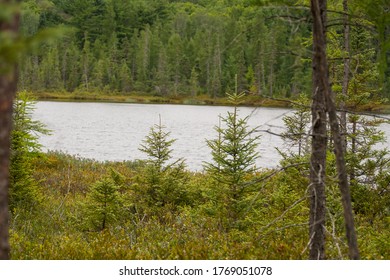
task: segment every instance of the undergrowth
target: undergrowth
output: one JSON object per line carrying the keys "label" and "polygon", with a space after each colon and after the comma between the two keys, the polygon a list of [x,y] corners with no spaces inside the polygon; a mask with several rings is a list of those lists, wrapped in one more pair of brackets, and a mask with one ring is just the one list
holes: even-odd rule
{"label": "undergrowth", "polygon": [[[38,210],[17,209],[13,212],[10,227],[10,239],[12,251],[12,259],[191,259],[307,259],[308,223],[309,208],[306,196],[307,180],[294,168],[289,172],[278,173],[266,180],[261,180],[274,171],[265,169],[252,175],[257,181],[251,196],[247,197],[247,208],[240,220],[235,226],[227,226],[229,221],[224,216],[224,203],[215,200],[217,190],[209,174],[186,172],[186,201],[176,206],[169,204],[152,206],[139,198],[140,179],[145,169],[145,162],[100,162],[83,159],[56,152],[50,152],[34,160],[34,177],[39,183],[40,192],[44,199]],[[390,245],[389,241],[390,223],[389,217],[370,218],[362,214],[356,214],[356,222],[362,259],[390,259]],[[84,210],[92,203],[90,194],[97,181],[110,180],[121,187],[116,189],[120,203],[104,228],[93,228],[88,221],[92,212]],[[343,222],[335,223],[338,233],[335,237],[329,229],[327,253],[329,259],[347,258],[347,251],[343,231]],[[114,174],[120,174],[120,183],[115,182],[119,178]]]}

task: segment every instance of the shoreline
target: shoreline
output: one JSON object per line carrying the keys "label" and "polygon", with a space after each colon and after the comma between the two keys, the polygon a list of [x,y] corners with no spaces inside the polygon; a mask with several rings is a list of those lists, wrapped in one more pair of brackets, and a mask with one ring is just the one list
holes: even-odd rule
{"label": "shoreline", "polygon": [[[39,92],[33,92],[32,95],[39,101],[77,102],[100,102],[117,103],[140,104],[160,104],[183,105],[216,106],[230,106],[232,105],[226,97],[219,97],[213,98],[206,95],[200,95],[195,97],[185,96],[161,96],[136,94],[122,95],[112,94],[76,93],[61,93]],[[281,99],[269,97],[264,97],[253,95],[248,95],[244,101],[239,106],[252,107],[281,108],[292,108],[293,100]],[[350,106],[346,109],[355,112],[379,114],[390,114],[390,104],[369,104],[353,108]]]}
{"label": "shoreline", "polygon": [[[130,94],[126,95],[112,94],[76,93],[61,93],[39,92],[32,92],[32,94],[37,100],[42,101],[87,102],[105,102],[139,104],[161,104],[184,105],[195,105],[218,106],[232,106],[227,97],[219,97],[213,98],[206,95],[200,95],[195,97],[187,96],[160,96],[144,94]],[[291,107],[289,100],[284,100],[280,99],[278,100],[252,95],[248,95],[244,101],[239,106],[256,107],[264,107],[287,108]]]}

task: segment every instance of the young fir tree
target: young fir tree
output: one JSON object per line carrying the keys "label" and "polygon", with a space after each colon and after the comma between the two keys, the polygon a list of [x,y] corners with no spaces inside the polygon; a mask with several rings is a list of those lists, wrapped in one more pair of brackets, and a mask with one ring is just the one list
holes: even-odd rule
{"label": "young fir tree", "polygon": [[100,231],[106,229],[109,225],[114,223],[120,219],[121,209],[123,209],[124,202],[120,191],[123,186],[123,176],[114,170],[111,170],[111,175],[106,177],[92,185],[88,194],[87,195],[87,203],[83,205],[88,229],[98,230]]}
{"label": "young fir tree", "polygon": [[165,131],[165,127],[161,123],[161,118],[159,124],[153,126],[141,145],[140,150],[146,154],[149,158],[143,171],[137,179],[137,186],[135,190],[137,194],[137,201],[139,202],[154,214],[159,212],[162,206],[170,209],[175,210],[177,206],[187,204],[188,202],[186,186],[188,179],[187,173],[185,171],[185,162],[181,158],[172,162],[172,151],[171,147],[175,139],[168,140],[170,132]]}
{"label": "young fir tree", "polygon": [[[293,106],[295,110],[292,114],[283,117],[283,121],[286,128],[282,134],[282,138],[289,147],[290,149],[290,155],[294,157],[301,157],[307,155],[309,151],[309,130],[309,126],[311,118],[309,100],[306,96],[302,94],[295,102]],[[285,159],[289,156],[286,154],[282,154]]]}
{"label": "young fir tree", "polygon": [[10,181],[10,207],[11,211],[15,211],[16,208],[30,209],[36,207],[41,201],[41,196],[38,185],[33,176],[33,161],[36,156],[40,154],[40,145],[38,142],[38,138],[37,133],[48,133],[43,124],[38,121],[34,121],[31,116],[32,112],[34,109],[34,103],[26,92],[21,92],[14,103],[13,124],[13,129],[11,134]]}
{"label": "young fir tree", "polygon": [[226,207],[229,222],[237,222],[246,208],[246,204],[245,199],[251,189],[248,185],[249,176],[256,170],[255,163],[260,154],[256,151],[260,137],[256,132],[256,128],[250,128],[248,125],[249,116],[243,118],[239,118],[237,107],[244,95],[236,92],[233,94],[228,94],[229,99],[235,107],[232,112],[228,112],[226,117],[221,118],[223,124],[214,128],[218,134],[218,138],[213,140],[206,140],[208,145],[211,149],[212,157],[213,161],[204,165],[205,169],[212,177],[216,183],[216,187],[220,190],[217,192],[222,195],[221,199]]}

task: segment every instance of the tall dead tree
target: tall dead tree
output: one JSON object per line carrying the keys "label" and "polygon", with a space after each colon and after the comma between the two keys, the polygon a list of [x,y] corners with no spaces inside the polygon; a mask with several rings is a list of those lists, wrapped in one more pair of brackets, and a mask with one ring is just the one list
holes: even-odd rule
{"label": "tall dead tree", "polygon": [[[9,180],[10,136],[12,125],[12,114],[13,102],[16,92],[16,70],[11,58],[14,56],[13,50],[6,46],[2,46],[0,41],[0,127],[0,259],[2,260],[10,258],[10,252],[8,226],[9,222],[8,200]],[[19,26],[19,18],[18,14],[13,14],[8,17],[0,17],[0,33],[6,34],[7,37],[11,40],[16,40]],[[8,0],[2,0],[0,3],[0,8],[6,8],[11,5],[16,1]]]}
{"label": "tall dead tree", "polygon": [[[326,96],[327,92],[327,87],[322,80],[327,78],[327,69],[323,69],[326,43],[325,40],[325,32],[322,27],[324,22],[326,22],[326,1],[311,0],[311,6],[313,17],[313,57],[312,61],[313,73],[313,87],[311,112],[312,116],[312,146],[310,176],[310,244],[309,259],[325,259],[325,224],[326,210],[325,177],[327,138]],[[326,77],[323,77],[324,73]]]}
{"label": "tall dead tree", "polygon": [[[344,217],[349,250],[349,257],[352,259],[360,259],[357,243],[357,240],[354,223],[350,192],[345,160],[344,156],[343,139],[340,132],[340,125],[338,120],[334,98],[334,95],[329,84],[328,65],[326,53],[326,12],[327,4],[326,0],[311,0],[311,10],[313,21],[313,46],[314,50],[313,59],[313,103],[312,107],[313,127],[313,142],[312,147],[311,172],[310,178],[312,187],[310,217],[310,259],[321,259],[325,258],[325,251],[324,247],[325,241],[324,231],[325,221],[325,209],[325,195],[324,191],[325,187],[322,176],[322,168],[326,167],[322,160],[323,153],[326,153],[326,135],[317,134],[316,127],[322,130],[324,125],[326,131],[326,117],[322,119],[323,107],[328,113],[334,147],[338,177],[338,181],[342,199]],[[316,159],[316,155],[320,156],[321,162]],[[325,141],[325,145],[319,141],[321,140]],[[317,174],[318,178],[314,178]],[[322,105],[317,103],[322,102]]]}
{"label": "tall dead tree", "polygon": [[342,101],[340,104],[340,108],[341,110],[340,115],[341,135],[343,143],[343,147],[344,153],[346,153],[347,147],[347,139],[346,141],[347,133],[347,114],[345,108],[345,101],[348,95],[348,90],[350,79],[350,38],[350,28],[348,10],[348,0],[343,0],[343,13],[344,11],[343,20],[344,42],[344,57],[343,61],[344,65],[343,73],[342,90]]}

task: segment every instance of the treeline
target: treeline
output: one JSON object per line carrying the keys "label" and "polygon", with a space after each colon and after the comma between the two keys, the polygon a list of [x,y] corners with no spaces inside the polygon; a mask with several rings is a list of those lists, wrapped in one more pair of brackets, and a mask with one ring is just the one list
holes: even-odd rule
{"label": "treeline", "polygon": [[[21,61],[19,87],[24,90],[58,92],[130,93],[136,92],[167,96],[207,94],[213,98],[234,90],[236,74],[239,92],[245,90],[257,95],[288,97],[310,92],[311,84],[311,29],[309,10],[304,8],[300,9],[261,8],[246,1],[170,1],[80,0],[70,1],[64,0],[42,1],[29,0],[23,2],[22,30],[24,34],[31,35],[44,28],[62,26],[67,28],[66,35],[59,40],[46,44]],[[352,55],[356,57],[351,68],[360,76],[359,86],[368,92],[380,89],[377,63],[378,49],[374,36],[362,26],[352,26]],[[341,25],[332,28],[329,53],[334,57],[331,68],[336,84],[341,77],[342,62],[342,35],[339,29]]]}
{"label": "treeline", "polygon": [[[246,90],[258,95],[289,97],[311,90],[311,29],[309,10],[305,8],[298,9],[260,8],[247,0],[229,1],[140,1],[82,0],[70,1],[64,0],[42,1],[31,0],[23,2],[22,31],[29,36],[44,28],[62,26],[68,28],[65,36],[60,40],[47,44],[20,62],[20,88],[35,91],[48,91],[124,93],[137,92],[161,95],[190,95],[205,94],[215,97],[234,90],[234,76],[238,75],[238,91]],[[385,86],[388,80],[388,69],[382,67],[381,72],[377,62],[380,51],[376,33],[364,26],[368,17],[356,21],[351,27],[351,76],[359,75],[357,83],[366,92],[374,94],[379,90],[384,96],[388,91]],[[343,49],[342,26],[337,12],[329,15],[336,24],[331,27],[328,50],[332,59],[331,72],[336,86],[341,83]],[[331,8],[338,9],[342,1],[336,1]]]}

